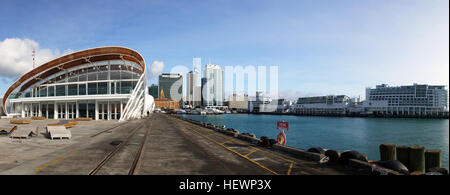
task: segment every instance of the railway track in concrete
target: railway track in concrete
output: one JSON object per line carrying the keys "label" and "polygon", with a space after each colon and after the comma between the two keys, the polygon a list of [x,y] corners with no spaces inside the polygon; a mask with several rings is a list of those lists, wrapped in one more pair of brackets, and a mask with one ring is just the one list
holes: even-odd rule
{"label": "railway track in concrete", "polygon": [[[111,163],[114,164],[113,159],[119,151],[123,150],[126,148],[132,138],[133,139],[137,134],[137,132],[142,131],[144,128],[145,132],[145,133],[135,154],[132,162],[128,169],[128,175],[132,175],[136,174],[141,162],[143,151],[144,153],[145,146],[147,142],[149,133],[151,129],[153,117],[149,117],[151,118],[145,120],[142,124],[135,128],[126,136],[124,140],[121,140],[120,144],[119,144],[100,161],[97,164],[95,168],[91,170],[88,174],[91,175],[97,175],[107,163]],[[134,143],[130,143],[130,145],[132,144]]]}

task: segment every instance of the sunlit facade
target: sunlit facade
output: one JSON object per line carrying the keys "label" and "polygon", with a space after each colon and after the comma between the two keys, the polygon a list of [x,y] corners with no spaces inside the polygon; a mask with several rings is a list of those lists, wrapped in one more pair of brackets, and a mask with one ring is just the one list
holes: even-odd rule
{"label": "sunlit facade", "polygon": [[146,115],[152,111],[154,105],[152,97],[146,92],[147,88],[145,76],[145,62],[142,56],[134,50],[121,47],[102,47],[77,52],[57,58],[38,67],[23,75],[8,89],[3,100],[3,111],[9,116],[19,116],[24,118],[36,116],[41,116],[51,119],[64,119],[91,118],[97,120],[112,120],[138,118]]}
{"label": "sunlit facade", "polygon": [[376,85],[376,88],[366,88],[366,100],[364,103],[364,107],[367,113],[371,114],[372,113],[379,114],[407,116],[448,116],[448,91],[445,85],[438,85],[416,84],[404,86],[390,86],[386,84]]}

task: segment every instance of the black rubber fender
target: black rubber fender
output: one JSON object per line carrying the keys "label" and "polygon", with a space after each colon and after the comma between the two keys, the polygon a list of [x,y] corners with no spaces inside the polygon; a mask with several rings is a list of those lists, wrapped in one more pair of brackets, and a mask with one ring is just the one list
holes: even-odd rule
{"label": "black rubber fender", "polygon": [[269,139],[270,148],[271,147],[275,144],[278,142],[274,139]]}
{"label": "black rubber fender", "polygon": [[342,153],[340,158],[339,161],[342,164],[347,165],[349,160],[351,159],[355,159],[360,160],[368,163],[367,156],[363,154],[358,152],[359,151],[349,150],[351,151],[346,151]]}
{"label": "black rubber fender", "polygon": [[314,148],[310,148],[306,151],[314,153],[325,154],[325,150],[323,148],[319,147],[312,147]]}
{"label": "black rubber fender", "polygon": [[325,151],[325,156],[328,156],[329,157],[329,161],[332,162],[338,162],[338,161],[341,156],[340,152],[335,150],[329,150]]}
{"label": "black rubber fender", "polygon": [[378,161],[373,164],[377,164],[375,165],[388,169],[396,171],[403,174],[409,174],[409,172],[408,168],[399,161],[397,160],[388,160],[386,161]]}

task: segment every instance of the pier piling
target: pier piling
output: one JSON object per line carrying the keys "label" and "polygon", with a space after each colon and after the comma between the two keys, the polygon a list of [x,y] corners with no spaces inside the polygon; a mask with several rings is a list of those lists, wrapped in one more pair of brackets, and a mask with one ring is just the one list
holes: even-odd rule
{"label": "pier piling", "polygon": [[408,168],[410,172],[420,171],[420,172],[424,173],[425,165],[425,150],[424,146],[420,146],[416,145],[417,146],[411,146],[409,150],[409,165],[410,167]]}
{"label": "pier piling", "polygon": [[379,146],[380,154],[380,160],[383,161],[391,160],[395,160],[396,156],[396,145],[391,143],[384,143]]}
{"label": "pier piling", "polygon": [[429,172],[429,169],[436,167],[440,168],[441,166],[441,159],[442,155],[441,150],[435,149],[431,149],[433,150],[427,150],[425,153],[425,171]]}
{"label": "pier piling", "polygon": [[411,147],[407,146],[403,145],[404,146],[400,146],[396,147],[396,156],[398,161],[399,161],[409,169],[412,168],[409,165],[409,148]]}

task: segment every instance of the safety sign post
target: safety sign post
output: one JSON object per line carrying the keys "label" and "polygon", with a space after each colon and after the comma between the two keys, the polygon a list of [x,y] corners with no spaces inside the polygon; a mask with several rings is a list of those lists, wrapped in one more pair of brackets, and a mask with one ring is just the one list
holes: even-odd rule
{"label": "safety sign post", "polygon": [[289,129],[289,123],[284,121],[277,121],[277,129],[282,131],[277,135],[277,140],[278,144],[285,146],[286,144],[286,135],[284,131],[288,131]]}

